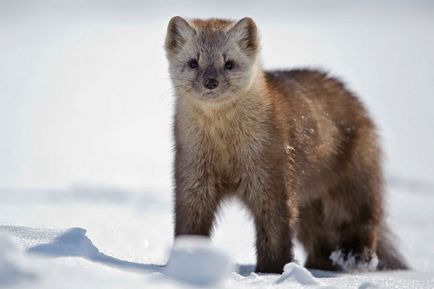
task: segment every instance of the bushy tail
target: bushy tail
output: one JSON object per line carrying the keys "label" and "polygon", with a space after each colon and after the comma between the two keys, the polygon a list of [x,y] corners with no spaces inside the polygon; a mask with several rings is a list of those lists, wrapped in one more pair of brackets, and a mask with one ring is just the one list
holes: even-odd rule
{"label": "bushy tail", "polygon": [[380,270],[405,270],[409,269],[404,258],[398,251],[391,240],[393,236],[387,228],[383,228],[380,237],[377,247],[377,254],[379,261],[377,269]]}

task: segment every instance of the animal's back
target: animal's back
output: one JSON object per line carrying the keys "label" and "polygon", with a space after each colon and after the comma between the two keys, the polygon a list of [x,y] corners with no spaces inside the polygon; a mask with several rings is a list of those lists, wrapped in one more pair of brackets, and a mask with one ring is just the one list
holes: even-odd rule
{"label": "animal's back", "polygon": [[303,69],[266,72],[267,84],[276,104],[276,110],[280,117],[285,123],[289,144],[294,150],[295,165],[297,170],[303,171],[301,179],[303,180],[301,189],[300,200],[309,199],[316,196],[335,183],[346,167],[354,161],[355,153],[363,154],[369,152],[369,157],[375,159],[375,164],[379,164],[381,157],[376,136],[374,123],[370,120],[367,112],[359,101],[345,86],[341,81],[319,70]]}
{"label": "animal's back", "polygon": [[340,129],[348,131],[355,122],[363,122],[363,125],[373,127],[373,124],[368,115],[367,112],[361,103],[345,85],[342,81],[320,70],[306,69],[296,69],[292,70],[272,71],[266,71],[266,78],[269,85],[272,89],[280,92],[284,98],[288,98],[291,103],[300,103],[301,107],[305,106],[307,110],[303,110],[304,113],[313,113],[314,118],[323,116],[332,121]]}

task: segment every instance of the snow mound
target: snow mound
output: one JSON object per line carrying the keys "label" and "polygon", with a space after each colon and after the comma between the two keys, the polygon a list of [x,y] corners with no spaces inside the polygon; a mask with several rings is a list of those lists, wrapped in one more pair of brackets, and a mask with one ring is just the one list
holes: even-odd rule
{"label": "snow mound", "polygon": [[19,251],[16,245],[12,241],[12,240],[4,235],[0,235],[0,287],[12,285],[19,282],[32,280],[37,277],[23,268],[22,256]]}
{"label": "snow mound", "polygon": [[321,285],[321,282],[316,279],[307,269],[295,263],[289,263],[284,266],[284,271],[282,275],[276,282],[278,284],[285,282],[288,282],[289,280],[294,281],[302,285]]}
{"label": "snow mound", "polygon": [[356,258],[357,257],[350,253],[346,254],[340,250],[336,250],[330,255],[330,259],[334,262],[332,263],[339,265],[344,271],[349,272],[367,272],[376,270],[379,262],[378,257],[374,254],[369,262],[362,262]]}
{"label": "snow mound", "polygon": [[33,247],[28,250],[29,252],[34,253],[57,256],[73,256],[90,257],[94,256],[100,252],[98,250],[86,236],[86,230],[81,228],[71,228],[63,234],[59,235],[52,243],[46,244],[41,244]]}
{"label": "snow mound", "polygon": [[193,236],[181,236],[176,239],[166,268],[164,271],[165,275],[174,279],[197,285],[205,286],[212,285],[222,282],[232,272],[234,267],[230,257],[225,253],[211,245],[209,239],[205,237]]}

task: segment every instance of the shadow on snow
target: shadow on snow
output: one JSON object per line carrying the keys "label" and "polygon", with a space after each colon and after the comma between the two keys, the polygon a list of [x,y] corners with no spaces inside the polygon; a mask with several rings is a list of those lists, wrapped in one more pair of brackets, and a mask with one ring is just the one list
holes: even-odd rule
{"label": "shadow on snow", "polygon": [[158,265],[150,264],[144,264],[126,261],[105,254],[99,251],[99,250],[86,235],[86,230],[81,228],[72,228],[67,231],[56,238],[51,243],[38,245],[28,249],[28,253],[35,253],[43,255],[58,257],[63,257],[70,256],[81,257],[91,261],[117,268],[145,272],[149,273],[156,272],[161,272],[163,267]]}

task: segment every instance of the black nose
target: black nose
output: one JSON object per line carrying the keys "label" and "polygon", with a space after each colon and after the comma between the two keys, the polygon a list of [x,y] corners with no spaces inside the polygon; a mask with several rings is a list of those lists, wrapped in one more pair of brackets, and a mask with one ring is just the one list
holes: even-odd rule
{"label": "black nose", "polygon": [[219,83],[217,79],[209,78],[204,81],[204,86],[208,89],[215,89],[218,85]]}

